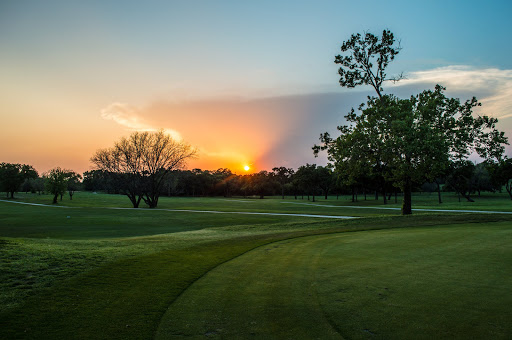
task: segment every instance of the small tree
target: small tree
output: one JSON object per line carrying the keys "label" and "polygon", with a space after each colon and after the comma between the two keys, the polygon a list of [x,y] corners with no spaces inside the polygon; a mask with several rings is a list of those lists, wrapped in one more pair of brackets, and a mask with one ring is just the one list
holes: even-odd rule
{"label": "small tree", "polygon": [[281,190],[282,199],[284,199],[284,190],[286,185],[290,182],[292,177],[294,173],[294,170],[290,168],[282,167],[275,167],[271,170],[273,170],[273,176],[279,185]]}
{"label": "small tree", "polygon": [[61,169],[60,167],[56,167],[43,174],[43,176],[45,179],[45,185],[46,189],[49,193],[53,195],[53,204],[56,204],[59,195],[62,196],[67,189],[68,181],[73,171],[69,170]]}
{"label": "small tree", "polygon": [[75,191],[76,191],[80,189],[82,182],[81,184],[82,176],[74,171],[70,171],[67,175],[68,180],[67,181],[67,188],[71,201]]}

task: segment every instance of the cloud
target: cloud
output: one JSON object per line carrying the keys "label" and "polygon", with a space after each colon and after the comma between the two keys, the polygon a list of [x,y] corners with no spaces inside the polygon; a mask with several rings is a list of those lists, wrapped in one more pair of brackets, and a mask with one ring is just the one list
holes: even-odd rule
{"label": "cloud", "polygon": [[425,84],[431,86],[435,84],[439,84],[447,88],[447,92],[467,95],[465,99],[475,96],[481,101],[484,114],[498,118],[505,118],[512,117],[512,70],[503,70],[495,68],[476,68],[468,66],[455,65],[453,66],[442,67],[429,70],[413,72],[407,75],[408,79],[398,82],[395,86],[399,87],[408,86],[417,86]]}
{"label": "cloud", "polygon": [[[101,117],[106,120],[111,120],[122,126],[127,128],[132,131],[151,131],[151,132],[159,130],[159,129],[146,122],[142,117],[143,115],[141,111],[127,104],[116,102],[109,105],[100,111],[101,113]],[[182,140],[181,134],[177,131],[172,129],[164,128],[164,131],[176,140]]]}
{"label": "cloud", "polygon": [[[140,109],[124,103],[113,103],[101,111],[102,118],[114,121],[127,129],[141,131],[154,131],[160,127],[174,127],[168,130],[171,135],[182,137],[188,142],[200,148],[199,158],[191,162],[195,166],[205,169],[214,169],[222,167],[234,167],[242,163],[254,163],[254,168],[267,169],[277,166],[297,167],[306,163],[326,164],[325,153],[319,158],[314,158],[311,148],[315,143],[319,143],[319,134],[326,131],[337,137],[336,125],[345,124],[344,115],[374,94],[369,87],[353,90],[336,89],[340,91],[250,98],[235,98],[223,97],[199,99],[183,99],[179,100],[161,99],[150,103]],[[385,91],[404,98],[440,84],[447,88],[447,96],[458,97],[464,100],[476,96],[483,104],[482,113],[500,118],[499,129],[505,131],[508,137],[512,134],[512,115],[512,70],[503,70],[491,68],[474,68],[466,66],[452,66],[409,73],[408,78],[391,87],[388,83]]]}

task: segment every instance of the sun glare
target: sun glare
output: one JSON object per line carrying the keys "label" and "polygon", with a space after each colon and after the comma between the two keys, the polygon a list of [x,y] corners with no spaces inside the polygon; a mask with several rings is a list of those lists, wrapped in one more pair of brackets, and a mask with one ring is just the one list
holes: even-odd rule
{"label": "sun glare", "polygon": [[244,168],[245,171],[249,171],[250,170],[250,166],[249,165],[245,165]]}

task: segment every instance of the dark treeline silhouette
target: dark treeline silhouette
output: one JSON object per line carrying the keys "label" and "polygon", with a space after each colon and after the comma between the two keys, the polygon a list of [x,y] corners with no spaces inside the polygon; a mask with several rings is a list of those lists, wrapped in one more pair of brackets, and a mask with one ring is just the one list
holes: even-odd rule
{"label": "dark treeline silhouette", "polygon": [[[397,202],[402,192],[383,176],[362,176],[357,178],[334,172],[329,168],[311,164],[307,164],[295,170],[283,167],[276,167],[271,171],[262,171],[257,173],[241,175],[232,173],[229,169],[222,168],[213,171],[197,169],[189,170],[176,170],[172,171],[162,187],[160,194],[166,196],[211,197],[215,196],[232,197],[246,197],[263,198],[267,196],[291,196],[297,199],[305,199],[315,201],[319,195],[326,200],[328,195],[350,195],[352,201],[369,200],[382,200],[385,205],[389,201]],[[427,181],[414,183],[414,192],[436,192],[439,196],[439,203],[442,203],[441,192],[454,192],[469,201],[473,200],[471,196],[480,196],[481,192],[502,192],[504,187],[512,199],[512,170],[512,160],[508,159],[500,164],[490,164],[483,162],[476,165],[470,163],[462,170],[457,167],[453,167],[442,176],[437,178],[432,182]],[[115,175],[104,171],[93,170],[84,173],[83,188],[89,191],[102,191],[114,194],[122,194],[123,190]]]}
{"label": "dark treeline silhouette", "polygon": [[[381,200],[385,203],[391,200],[397,202],[402,193],[388,180],[383,176],[364,176],[354,177],[347,173],[335,173],[328,167],[306,164],[296,170],[284,167],[276,167],[271,171],[262,171],[257,173],[240,175],[232,173],[229,169],[222,168],[214,171],[197,169],[189,170],[172,170],[160,190],[160,195],[167,196],[210,197],[216,196],[229,197],[262,198],[269,196],[290,196],[296,199],[305,199],[315,201],[320,195],[324,200],[329,195],[349,195],[353,202],[364,200]],[[62,196],[67,190],[71,200],[76,190],[99,191],[112,194],[124,194],[123,178],[117,174],[99,170],[86,171],[83,175],[83,182],[80,175],[70,170],[55,168],[39,176],[33,166],[0,162],[0,191],[6,193],[7,197],[14,197],[14,192],[50,193],[54,199],[58,195]],[[470,162],[463,167],[453,165],[441,176],[432,181],[414,183],[414,192],[436,192],[442,204],[442,192],[455,192],[459,197],[471,201],[483,192],[499,192],[506,191],[512,200],[512,159],[507,159],[499,164],[482,162],[476,165]]]}
{"label": "dark treeline silhouette", "polygon": [[30,165],[13,163],[6,163],[0,163],[0,191],[7,192],[7,197],[14,198],[14,193],[17,192],[47,193],[54,194],[53,203],[56,203],[59,195],[61,200],[63,195],[67,190],[71,201],[75,192],[82,189],[82,176],[72,170],[62,169],[58,167],[52,169],[39,176],[38,172]]}
{"label": "dark treeline silhouette", "polygon": [[[160,189],[160,195],[171,196],[189,196],[194,197],[198,196],[249,197],[256,197],[262,199],[266,196],[281,195],[283,199],[285,195],[292,195],[296,198],[305,196],[314,201],[316,196],[322,195],[326,198],[336,182],[335,176],[329,168],[309,164],[299,167],[297,172],[290,168],[282,167],[273,168],[273,172],[263,171],[251,174],[240,175],[232,173],[229,169],[221,168],[214,171],[197,169],[189,170],[173,170],[166,178]],[[115,194],[123,194],[123,180],[115,173],[99,170],[93,170],[84,173],[83,185],[85,190],[94,191],[103,191]]]}

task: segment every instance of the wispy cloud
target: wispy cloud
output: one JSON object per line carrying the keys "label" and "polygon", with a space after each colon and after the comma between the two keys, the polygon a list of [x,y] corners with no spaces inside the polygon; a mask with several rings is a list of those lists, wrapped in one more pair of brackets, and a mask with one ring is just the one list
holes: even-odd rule
{"label": "wispy cloud", "polygon": [[475,96],[483,103],[483,111],[487,114],[499,118],[505,118],[512,117],[512,70],[503,70],[495,68],[476,68],[468,66],[454,65],[430,70],[413,72],[407,75],[408,79],[397,83],[397,86],[401,86],[425,84],[440,84],[446,87],[448,91],[468,93],[471,96]]}
{"label": "wispy cloud", "polygon": [[[112,120],[120,125],[125,127],[133,131],[157,131],[158,129],[145,121],[142,117],[142,112],[126,103],[115,102],[101,110],[101,117],[106,120]],[[181,134],[177,131],[172,129],[164,128],[164,131],[177,140],[182,140]]]}

